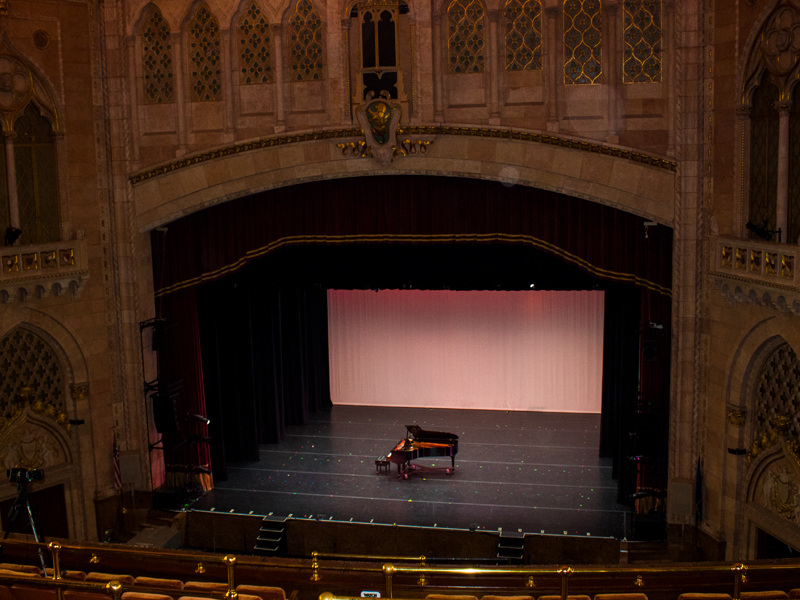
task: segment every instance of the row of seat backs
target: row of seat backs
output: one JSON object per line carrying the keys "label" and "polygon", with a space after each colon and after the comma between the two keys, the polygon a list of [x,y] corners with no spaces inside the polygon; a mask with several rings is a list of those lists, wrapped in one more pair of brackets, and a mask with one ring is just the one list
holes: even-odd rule
{"label": "row of seat backs", "polygon": [[[107,583],[111,581],[117,581],[124,586],[132,586],[183,591],[228,592],[228,583],[191,581],[185,582],[175,579],[167,579],[95,572],[86,573],[79,571],[64,571],[61,576],[66,580],[81,581],[92,583]],[[10,587],[0,585],[0,600],[44,600],[55,596],[55,590],[17,584]],[[240,585],[235,588],[241,600],[286,600],[285,591],[280,587]],[[40,577],[42,573],[41,569],[33,565],[23,565],[0,563],[0,577],[4,574],[19,577]],[[133,591],[123,593],[122,598],[126,600],[171,600],[175,597],[186,599],[191,598],[182,594],[144,594],[140,592]],[[64,598],[70,597],[74,600],[97,600],[108,596],[73,590],[65,590]],[[199,598],[196,600],[210,600],[207,598]]]}

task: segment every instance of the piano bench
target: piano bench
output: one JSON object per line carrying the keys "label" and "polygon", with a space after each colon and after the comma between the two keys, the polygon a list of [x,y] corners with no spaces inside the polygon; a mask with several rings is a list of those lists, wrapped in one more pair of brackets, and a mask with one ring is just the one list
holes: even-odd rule
{"label": "piano bench", "polygon": [[379,456],[375,461],[376,473],[381,473],[382,471],[387,474],[389,473],[389,466],[390,462],[386,456]]}

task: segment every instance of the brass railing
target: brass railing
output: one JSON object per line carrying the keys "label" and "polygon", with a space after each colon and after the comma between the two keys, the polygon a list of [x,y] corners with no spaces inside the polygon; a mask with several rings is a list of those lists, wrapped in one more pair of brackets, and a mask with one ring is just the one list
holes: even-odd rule
{"label": "brass railing", "polygon": [[[107,593],[115,600],[125,591],[136,591],[148,593],[174,594],[176,590],[124,585],[117,581],[106,584],[74,581],[63,579],[62,560],[64,551],[91,554],[90,564],[102,563],[101,555],[158,559],[165,559],[172,562],[197,562],[197,573],[205,572],[204,563],[224,568],[226,572],[227,593],[192,591],[192,595],[220,600],[236,598],[236,568],[240,566],[311,571],[310,581],[322,581],[322,570],[332,570],[342,574],[363,572],[382,573],[384,584],[383,597],[393,598],[393,584],[396,577],[402,575],[419,576],[417,583],[421,593],[430,582],[429,578],[439,578],[440,588],[482,589],[474,580],[481,577],[491,578],[491,589],[541,587],[542,580],[552,582],[545,587],[550,589],[560,587],[561,600],[567,600],[573,582],[578,588],[581,578],[600,588],[636,586],[637,591],[646,592],[651,585],[648,576],[675,575],[718,576],[720,588],[725,587],[734,600],[740,600],[742,584],[750,577],[783,575],[786,580],[800,582],[800,561],[767,564],[758,562],[728,564],[640,566],[477,567],[439,567],[425,564],[425,556],[400,556],[386,557],[363,555],[313,553],[311,560],[263,560],[225,555],[143,549],[72,545],[53,542],[46,544],[17,540],[4,540],[2,546],[20,547],[49,552],[53,567],[45,578],[2,575],[0,581],[28,585],[56,587],[60,599],[62,589],[90,589]],[[340,561],[369,559],[378,562],[388,558],[395,561],[419,562],[419,565],[386,562],[381,565],[342,565]],[[335,596],[327,592],[320,596],[320,600],[351,600],[350,596]],[[340,560],[335,564],[319,564],[322,557]]]}

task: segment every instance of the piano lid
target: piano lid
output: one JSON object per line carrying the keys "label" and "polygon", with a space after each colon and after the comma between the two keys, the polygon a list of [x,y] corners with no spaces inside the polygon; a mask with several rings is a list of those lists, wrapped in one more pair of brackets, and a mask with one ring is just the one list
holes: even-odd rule
{"label": "piano lid", "polygon": [[414,425],[406,425],[406,428],[409,434],[413,435],[415,440],[424,441],[449,440],[458,440],[458,436],[454,434],[447,432],[425,430],[415,423]]}

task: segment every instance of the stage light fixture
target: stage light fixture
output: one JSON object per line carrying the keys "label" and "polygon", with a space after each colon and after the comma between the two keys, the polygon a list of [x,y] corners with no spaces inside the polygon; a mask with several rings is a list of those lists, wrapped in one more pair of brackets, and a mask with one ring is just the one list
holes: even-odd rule
{"label": "stage light fixture", "polygon": [[530,289],[535,289],[535,283],[531,283],[529,286]]}
{"label": "stage light fixture", "polygon": [[210,425],[210,420],[206,417],[199,414],[193,414],[189,415],[194,419],[205,424],[206,425]]}
{"label": "stage light fixture", "polygon": [[13,227],[8,227],[5,232],[5,246],[12,246],[18,239],[22,233],[21,229]]}

